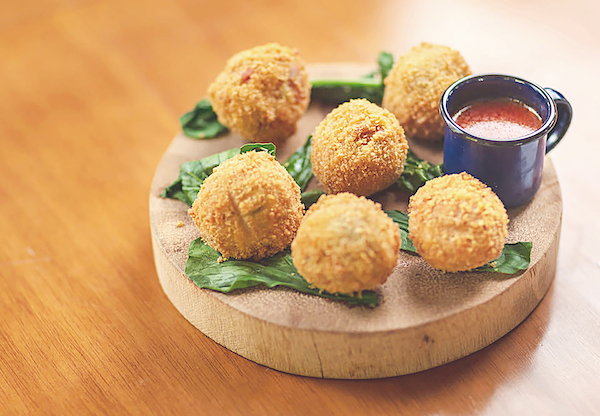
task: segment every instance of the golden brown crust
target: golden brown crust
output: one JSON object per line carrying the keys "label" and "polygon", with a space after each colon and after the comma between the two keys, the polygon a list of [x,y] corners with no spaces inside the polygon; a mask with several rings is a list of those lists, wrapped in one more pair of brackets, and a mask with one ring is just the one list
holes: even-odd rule
{"label": "golden brown crust", "polygon": [[291,242],[295,235],[303,215],[303,206],[300,199],[300,189],[282,165],[266,152],[253,151],[238,155],[224,162],[214,169],[213,173],[204,181],[197,198],[188,212],[197,226],[204,241],[227,258],[246,259],[251,258],[255,260],[271,256],[286,248]]}
{"label": "golden brown crust", "polygon": [[470,68],[458,51],[445,46],[423,43],[414,47],[406,54],[400,57],[384,81],[385,87],[382,106],[394,113],[409,137],[431,140],[439,140],[443,138],[444,130],[444,125],[438,110],[440,99],[446,88],[459,79],[471,74]]}
{"label": "golden brown crust", "polygon": [[349,192],[359,195],[370,195],[391,185],[402,173],[408,150],[408,145],[402,128],[392,113],[364,99],[356,99],[343,104],[332,110],[316,128],[312,140],[311,162],[315,176],[329,193]]}
{"label": "golden brown crust", "polygon": [[410,223],[409,236],[421,256],[434,268],[452,272],[471,270],[499,257],[503,248],[507,234],[508,217],[504,205],[491,189],[467,173],[463,172],[459,174],[447,175],[426,182],[411,198],[409,204]]}
{"label": "golden brown crust", "polygon": [[310,98],[310,84],[304,61],[300,57],[298,50],[285,47],[275,43],[271,43],[243,51],[235,55],[228,60],[225,67],[208,89],[209,98],[219,121],[233,131],[249,141],[280,143],[295,132],[297,122],[307,109]]}
{"label": "golden brown crust", "polygon": [[400,230],[382,210],[380,205],[368,199],[348,193],[341,193],[336,195],[322,196],[307,212],[291,245],[293,261],[300,274],[309,282],[318,288],[333,293],[352,293],[374,288],[385,282],[397,263],[400,249]]}

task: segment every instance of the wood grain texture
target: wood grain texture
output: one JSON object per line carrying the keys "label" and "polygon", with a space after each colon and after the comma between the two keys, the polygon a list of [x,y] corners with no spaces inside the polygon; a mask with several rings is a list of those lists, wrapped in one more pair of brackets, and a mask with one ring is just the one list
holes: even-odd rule
{"label": "wood grain texture", "polygon": [[[509,242],[532,241],[534,246],[529,270],[515,276],[487,273],[445,273],[434,270],[421,259],[403,252],[396,268],[378,292],[382,303],[376,308],[350,307],[346,304],[279,289],[252,288],[225,294],[200,289],[185,276],[184,270],[189,245],[199,234],[187,212],[188,206],[182,202],[161,198],[160,193],[177,177],[181,163],[202,158],[229,148],[237,148],[246,142],[238,135],[230,133],[216,139],[200,141],[179,135],[173,140],[157,169],[150,192],[150,218],[154,255],[161,284],[166,294],[183,316],[207,336],[234,352],[253,361],[281,371],[313,377],[352,379],[388,377],[417,372],[461,358],[486,346],[506,334],[528,316],[546,293],[555,275],[562,213],[562,203],[559,184],[552,163],[547,159],[541,188],[530,203],[509,211]],[[332,108],[314,103],[302,119],[295,134],[279,148],[278,158],[282,161],[305,141]],[[351,78],[370,73],[374,69],[362,65],[339,64],[309,66],[310,79]],[[383,209],[406,210],[408,195],[392,187],[370,197],[383,204]],[[427,151],[433,160],[441,157],[441,146],[425,146],[417,141],[410,141],[411,148],[422,154]]]}
{"label": "wood grain texture", "polygon": [[[3,3],[0,30],[0,300],[0,415],[349,415],[353,414],[486,415],[542,414],[547,415],[600,415],[600,267],[600,240],[599,137],[596,114],[600,85],[597,81],[600,3],[584,0],[565,2],[528,1],[482,2],[328,0],[318,4],[299,0],[198,1],[29,0]],[[216,344],[187,322],[165,296],[155,271],[149,226],[148,195],[155,169],[179,128],[177,117],[195,105],[230,55],[243,49],[272,41],[298,47],[307,62],[373,62],[380,49],[399,55],[421,41],[443,43],[460,50],[475,72],[506,72],[560,90],[574,105],[575,119],[566,137],[551,155],[562,190],[563,216],[556,277],[546,297],[525,321],[497,342],[463,359],[416,374],[377,380],[328,380],[289,375],[253,363]]]}

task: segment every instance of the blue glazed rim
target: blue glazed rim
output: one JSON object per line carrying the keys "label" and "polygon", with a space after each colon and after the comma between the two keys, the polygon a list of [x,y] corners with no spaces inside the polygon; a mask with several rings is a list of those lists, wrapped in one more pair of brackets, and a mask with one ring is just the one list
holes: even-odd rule
{"label": "blue glazed rim", "polygon": [[[469,140],[492,146],[507,147],[522,145],[537,139],[549,133],[555,125],[557,120],[557,112],[556,103],[545,89],[538,85],[532,82],[519,77],[503,74],[493,74],[479,74],[467,76],[456,81],[445,90],[440,100],[439,107],[439,111],[447,127],[455,133],[459,134]],[[447,107],[447,103],[458,86],[475,82],[482,82],[489,79],[494,80],[499,80],[522,84],[530,87],[543,97],[548,104],[548,113],[541,127],[535,131],[523,136],[509,140],[496,140],[488,139],[471,134],[466,131],[455,122]]]}

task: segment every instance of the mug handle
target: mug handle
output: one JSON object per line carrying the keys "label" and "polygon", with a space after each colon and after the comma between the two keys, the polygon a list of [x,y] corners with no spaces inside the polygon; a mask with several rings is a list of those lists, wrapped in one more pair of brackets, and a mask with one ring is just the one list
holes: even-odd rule
{"label": "mug handle", "polygon": [[546,154],[550,152],[561,140],[567,131],[572,119],[572,108],[570,104],[562,94],[551,88],[544,88],[556,104],[557,110],[557,122],[548,135],[546,145]]}

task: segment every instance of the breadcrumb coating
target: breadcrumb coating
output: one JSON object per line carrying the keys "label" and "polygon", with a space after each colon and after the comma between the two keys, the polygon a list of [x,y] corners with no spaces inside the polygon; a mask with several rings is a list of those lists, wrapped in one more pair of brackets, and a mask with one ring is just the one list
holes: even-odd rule
{"label": "breadcrumb coating", "polygon": [[471,270],[499,257],[504,246],[508,230],[508,217],[504,205],[493,191],[477,179],[464,172],[459,174],[446,175],[426,182],[409,200],[409,236],[419,254],[434,268],[451,272]]}
{"label": "breadcrumb coating", "polygon": [[399,58],[384,81],[385,87],[382,106],[394,113],[409,137],[430,140],[442,140],[444,132],[444,124],[438,109],[441,97],[446,88],[459,79],[471,74],[470,68],[459,52],[446,46],[423,43],[421,45],[413,47],[409,52]]}
{"label": "breadcrumb coating", "polygon": [[381,205],[366,198],[349,193],[341,193],[334,195],[323,195],[307,212],[291,245],[291,249],[293,261],[300,274],[310,283],[320,289],[333,293],[352,293],[374,288],[385,282],[397,263],[400,249],[400,234],[398,226],[381,210]]}
{"label": "breadcrumb coating", "polygon": [[235,55],[228,60],[225,67],[208,89],[208,95],[219,122],[249,141],[281,143],[295,132],[297,122],[307,109],[310,99],[311,87],[305,65],[297,49],[292,49],[275,43],[271,43],[243,51]]}
{"label": "breadcrumb coating", "polygon": [[311,161],[314,175],[329,193],[351,192],[357,195],[367,196],[386,188],[399,178],[403,170],[408,150],[408,145],[402,128],[393,114],[365,99],[355,99],[340,105],[328,114],[316,128],[312,140],[312,148]]}
{"label": "breadcrumb coating", "polygon": [[282,165],[266,152],[252,151],[235,156],[219,165],[203,183],[196,199],[188,212],[196,225],[204,242],[219,252],[224,258],[251,259],[257,260],[274,255],[287,247],[294,237],[303,215],[304,209],[300,199],[300,188]]}

